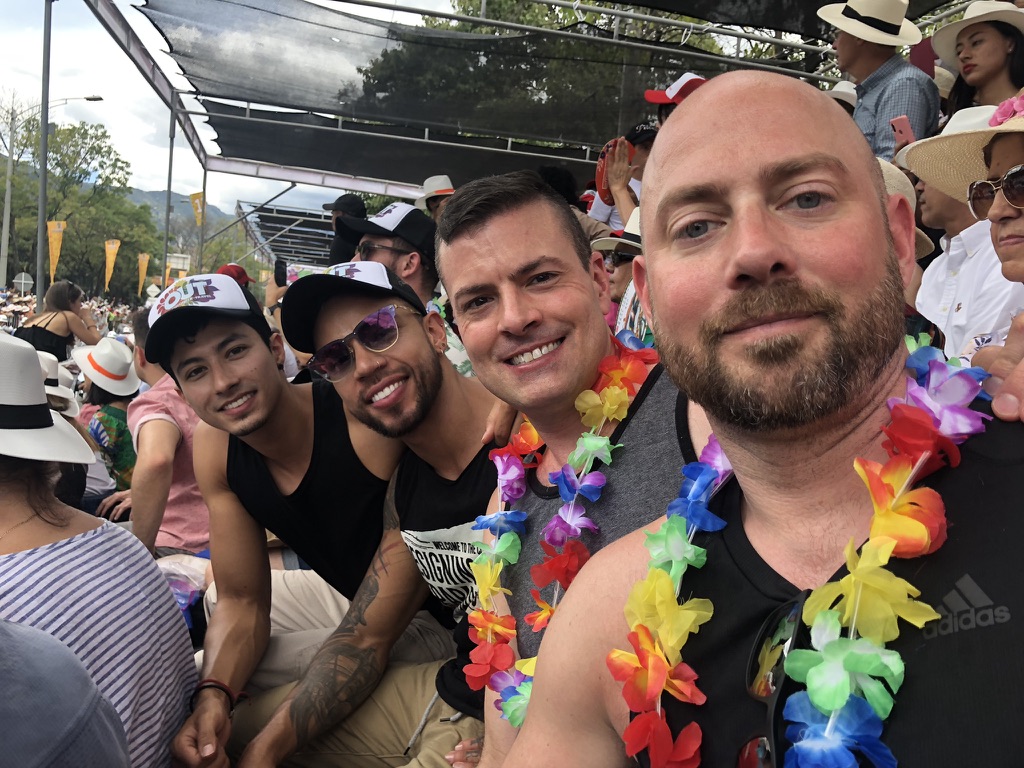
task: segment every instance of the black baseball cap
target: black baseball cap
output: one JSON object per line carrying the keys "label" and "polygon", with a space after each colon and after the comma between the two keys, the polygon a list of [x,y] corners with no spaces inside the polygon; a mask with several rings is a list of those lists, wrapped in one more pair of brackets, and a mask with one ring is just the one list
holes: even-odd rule
{"label": "black baseball cap", "polygon": [[366,219],[367,213],[364,201],[358,195],[351,193],[347,193],[337,198],[334,202],[323,204],[322,208],[326,211],[339,211],[350,216]]}

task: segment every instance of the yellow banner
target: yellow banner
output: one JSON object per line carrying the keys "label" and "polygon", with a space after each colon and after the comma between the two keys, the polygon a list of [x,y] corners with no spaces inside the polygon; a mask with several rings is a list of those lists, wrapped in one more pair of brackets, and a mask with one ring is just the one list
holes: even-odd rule
{"label": "yellow banner", "polygon": [[104,291],[109,290],[109,283],[111,279],[118,250],[121,243],[120,240],[114,239],[105,241],[105,256],[106,260],[105,271],[105,284]]}
{"label": "yellow banner", "polygon": [[188,274],[186,270],[178,270],[178,279],[183,279],[188,276],[186,275]]}
{"label": "yellow banner", "polygon": [[190,193],[190,199],[194,214],[196,223],[197,226],[202,227],[205,208],[204,192]]}
{"label": "yellow banner", "polygon": [[166,288],[170,283],[170,270],[171,268],[168,262],[165,267],[162,287]]}
{"label": "yellow banner", "polygon": [[53,283],[56,269],[59,259],[62,243],[63,232],[66,227],[66,221],[48,221],[47,224],[49,249],[50,267],[50,282]]}
{"label": "yellow banner", "polygon": [[151,257],[149,253],[139,253],[138,258],[139,279],[138,286],[138,295],[141,295],[148,269],[149,262]]}

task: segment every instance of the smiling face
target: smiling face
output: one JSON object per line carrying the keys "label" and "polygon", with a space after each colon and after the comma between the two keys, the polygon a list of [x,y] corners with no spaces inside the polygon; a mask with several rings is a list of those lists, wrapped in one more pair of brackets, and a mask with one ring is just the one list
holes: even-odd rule
{"label": "smiling face", "polygon": [[[897,353],[903,337],[903,282],[913,268],[913,217],[905,198],[882,198],[879,168],[855,125],[830,98],[801,83],[781,77],[738,73],[717,78],[698,92],[666,126],[648,166],[642,210],[645,254],[633,263],[637,291],[650,316],[664,363],[677,384],[717,419],[752,431],[796,427],[839,411],[869,389]],[[892,247],[883,205],[894,222]]]}
{"label": "smiling face", "polygon": [[169,363],[183,396],[200,418],[208,424],[238,437],[245,437],[264,427],[270,419],[278,402],[283,387],[288,386],[278,366],[283,362],[283,343],[279,334],[271,335],[269,347],[252,327],[240,321],[216,318],[211,320],[191,338],[181,338],[176,342]]}
{"label": "smiling face", "polygon": [[957,64],[961,75],[966,83],[975,88],[979,88],[1000,76],[1009,65],[1009,59],[1014,43],[1002,35],[993,25],[986,23],[979,23],[968,26],[958,33],[956,42]]}
{"label": "smiling face", "polygon": [[393,346],[382,352],[369,351],[356,340],[351,341],[353,361],[348,372],[333,384],[351,413],[360,421],[386,437],[400,438],[420,426],[432,408],[442,385],[442,358],[445,341],[445,331],[440,316],[433,312],[425,318],[395,298],[378,298],[347,296],[330,299],[317,316],[314,339],[318,349],[336,339],[344,338],[366,317],[387,305],[394,304],[399,307],[395,317],[399,329],[398,338]]}
{"label": "smiling face", "polygon": [[[1024,282],[1024,211],[1009,204],[1002,192],[998,191],[987,216],[991,223],[991,234],[993,245],[1002,264],[1002,273],[1006,279],[1015,282]],[[1008,133],[997,138],[991,146],[991,161],[989,167],[988,178],[993,181],[999,180],[1008,170],[1024,163],[1024,133]]]}
{"label": "smiling face", "polygon": [[575,396],[594,385],[599,361],[611,351],[610,336],[603,316],[609,310],[608,277],[601,254],[591,253],[585,268],[571,238],[549,202],[534,201],[497,215],[440,247],[443,277],[465,347],[475,372],[488,390],[534,419],[574,410]]}

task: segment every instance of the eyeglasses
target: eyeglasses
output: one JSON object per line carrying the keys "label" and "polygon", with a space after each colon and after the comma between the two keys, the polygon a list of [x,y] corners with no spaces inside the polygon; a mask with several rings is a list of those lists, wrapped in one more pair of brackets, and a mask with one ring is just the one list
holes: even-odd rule
{"label": "eyeglasses", "polygon": [[362,259],[370,259],[376,250],[388,250],[403,255],[413,252],[408,250],[386,245],[372,243],[364,241],[359,243],[355,251]]}
{"label": "eyeglasses", "polygon": [[986,218],[995,200],[997,192],[1001,190],[1007,203],[1015,208],[1024,209],[1024,165],[1019,165],[1010,169],[997,181],[983,180],[972,182],[968,189],[968,203],[971,211],[977,220],[981,220]]}
{"label": "eyeglasses", "polygon": [[781,715],[784,687],[787,696],[795,686],[788,685],[783,663],[792,649],[809,647],[809,632],[802,619],[803,606],[811,590],[805,590],[792,600],[780,606],[766,619],[753,645],[748,663],[747,676],[748,694],[767,705],[767,735],[754,737],[743,746],[737,758],[737,768],[780,768],[782,764],[780,749],[788,743],[785,738],[785,722]]}
{"label": "eyeglasses", "polygon": [[372,352],[384,352],[396,344],[399,337],[399,330],[396,318],[398,308],[417,314],[413,309],[389,304],[372,313],[359,322],[350,334],[330,342],[319,349],[307,363],[307,369],[330,382],[340,381],[351,370],[354,360],[353,339],[357,340],[364,348]]}
{"label": "eyeglasses", "polygon": [[617,250],[606,254],[604,258],[604,263],[607,269],[614,269],[623,264],[631,262],[638,254],[629,253]]}

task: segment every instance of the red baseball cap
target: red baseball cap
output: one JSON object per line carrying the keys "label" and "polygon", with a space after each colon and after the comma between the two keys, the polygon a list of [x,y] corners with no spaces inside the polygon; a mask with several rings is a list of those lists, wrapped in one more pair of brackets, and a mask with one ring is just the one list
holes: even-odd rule
{"label": "red baseball cap", "polygon": [[650,103],[659,104],[680,103],[701,85],[708,81],[704,78],[692,73],[686,73],[664,90],[646,90],[644,96],[645,100]]}
{"label": "red baseball cap", "polygon": [[249,283],[257,282],[249,276],[246,271],[241,265],[234,263],[229,263],[218,268],[215,273],[226,275],[235,280],[239,285],[244,286]]}

